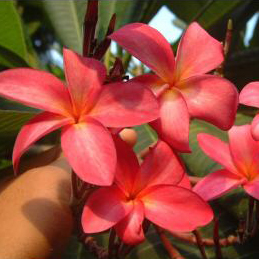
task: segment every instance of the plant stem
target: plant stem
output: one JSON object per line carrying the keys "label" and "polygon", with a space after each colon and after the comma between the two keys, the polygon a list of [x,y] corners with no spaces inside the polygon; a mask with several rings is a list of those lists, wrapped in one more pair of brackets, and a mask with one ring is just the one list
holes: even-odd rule
{"label": "plant stem", "polygon": [[199,249],[203,259],[208,259],[206,254],[202,238],[199,232],[197,231],[199,230],[194,230],[193,233],[195,235],[197,243],[197,245]]}
{"label": "plant stem", "polygon": [[251,235],[252,236],[256,236],[254,235],[258,232],[259,224],[259,201],[257,200],[255,200],[255,208],[256,206],[255,211],[255,221]]}
{"label": "plant stem", "polygon": [[[194,235],[193,234],[179,233],[174,232],[170,232],[174,237],[179,239],[184,242],[195,245],[197,245],[197,241]],[[221,247],[224,247],[232,245],[239,242],[237,241],[239,240],[237,236],[236,236],[231,235],[226,238],[223,238],[219,239],[219,243]],[[205,238],[201,240],[203,241],[203,244],[205,246],[215,246],[215,243],[213,239]]]}
{"label": "plant stem", "polygon": [[223,77],[224,75],[223,71],[224,73],[225,60],[228,54],[232,38],[233,26],[232,20],[230,18],[228,21],[226,33],[223,47],[224,59],[224,60],[218,68],[217,68],[215,73],[218,75]]}
{"label": "plant stem", "polygon": [[165,234],[162,228],[159,227],[154,225],[155,228],[163,244],[169,255],[171,259],[184,259],[178,251],[171,243]]}
{"label": "plant stem", "polygon": [[254,223],[253,218],[253,214],[255,201],[253,197],[249,196],[249,201],[247,215],[246,224],[246,228],[245,235],[246,237],[250,237],[253,227]]}
{"label": "plant stem", "polygon": [[218,259],[222,259],[223,257],[222,258],[222,253],[220,244],[219,231],[219,223],[218,218],[215,217],[214,220],[214,224],[213,239],[215,244],[215,248],[216,258]]}
{"label": "plant stem", "polygon": [[116,233],[114,229],[112,228],[110,231],[109,241],[108,250],[108,258],[111,259],[113,258],[114,254],[115,245]]}

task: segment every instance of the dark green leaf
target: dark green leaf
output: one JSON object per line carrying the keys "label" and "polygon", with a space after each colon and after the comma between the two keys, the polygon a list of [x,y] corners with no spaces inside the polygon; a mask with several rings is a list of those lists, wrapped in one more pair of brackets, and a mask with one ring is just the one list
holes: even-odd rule
{"label": "dark green leaf", "polygon": [[183,1],[179,0],[175,0],[173,1],[164,1],[165,5],[181,19],[188,24],[192,21],[195,20],[200,23],[200,25],[206,29],[209,28],[221,19],[226,15],[230,13],[235,8],[245,1],[237,0],[230,1],[220,0],[187,0]]}
{"label": "dark green leaf", "polygon": [[4,155],[9,153],[11,149],[12,151],[14,141],[15,141],[16,136],[21,128],[29,119],[33,117],[36,113],[32,112],[11,111],[5,110],[0,110],[0,154]]}

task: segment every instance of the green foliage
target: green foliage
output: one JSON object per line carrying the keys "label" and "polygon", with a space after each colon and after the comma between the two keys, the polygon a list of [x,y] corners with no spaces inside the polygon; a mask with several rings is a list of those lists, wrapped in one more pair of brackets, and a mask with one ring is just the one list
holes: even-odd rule
{"label": "green foliage", "polygon": [[84,0],[72,1],[74,0],[51,1],[49,0],[43,0],[42,3],[43,7],[47,13],[52,25],[54,28],[63,45],[81,54],[82,48],[82,27],[86,6],[86,1]]}
{"label": "green foliage", "polygon": [[116,20],[117,20],[115,29],[117,29],[128,23],[135,22],[141,22],[148,23],[151,19],[157,12],[160,7],[162,6],[161,1],[152,1],[134,0],[136,1],[128,0],[119,1],[109,0],[104,1],[100,1],[99,14],[100,19],[99,20],[98,27],[97,31],[98,39],[103,39],[107,29],[107,26],[113,14],[116,13]]}
{"label": "green foliage", "polygon": [[213,25],[223,18],[224,16],[228,15],[244,1],[238,0],[227,1],[223,0],[209,0],[191,1],[187,1],[176,0],[172,1],[164,1],[165,5],[169,8],[181,19],[188,24],[195,20],[200,23],[200,25],[206,29],[210,28]]}
{"label": "green foliage", "polygon": [[9,154],[12,150],[15,139],[22,126],[31,118],[36,114],[33,112],[12,111],[4,110],[0,110],[0,156],[4,156]]}
{"label": "green foliage", "polygon": [[0,30],[0,65],[7,67],[23,66],[27,66],[28,55],[26,46],[25,39],[22,27],[22,23],[19,15],[15,7],[15,1],[4,0],[0,2],[0,25],[1,23]]}

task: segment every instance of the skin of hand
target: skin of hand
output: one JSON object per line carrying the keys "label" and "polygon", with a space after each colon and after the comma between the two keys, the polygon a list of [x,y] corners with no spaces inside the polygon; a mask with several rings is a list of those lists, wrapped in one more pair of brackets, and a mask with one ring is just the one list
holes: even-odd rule
{"label": "skin of hand", "polygon": [[0,188],[0,205],[1,209],[0,216],[0,222],[2,222],[0,229],[0,258],[13,259],[31,259],[58,258],[58,254],[62,251],[68,240],[73,228],[73,219],[69,204],[71,194],[70,181],[70,174],[71,170],[64,157],[61,156],[57,157],[60,153],[60,148],[55,148],[45,152],[36,158],[31,158],[20,166],[26,172],[13,179],[9,179],[3,182]]}
{"label": "skin of hand", "polygon": [[[56,147],[44,152],[37,156],[21,162],[20,171],[23,173],[17,177],[3,180],[0,184],[0,208],[1,206],[0,219],[1,224],[0,231],[0,258],[11,259],[58,259],[66,245],[73,229],[73,219],[72,212],[70,208],[71,190],[71,169],[66,160],[61,154],[61,147]],[[135,131],[131,129],[124,129],[120,134],[121,138],[133,146],[137,140],[137,135]]]}

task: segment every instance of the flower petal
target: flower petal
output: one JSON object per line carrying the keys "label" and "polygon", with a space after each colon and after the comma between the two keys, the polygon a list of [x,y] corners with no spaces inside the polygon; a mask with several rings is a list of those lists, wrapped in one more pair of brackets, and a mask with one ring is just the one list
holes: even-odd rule
{"label": "flower petal", "polygon": [[102,126],[99,122],[90,117],[86,117],[84,122],[67,126],[63,128],[61,136],[61,143],[64,154],[78,177],[87,182],[98,185],[111,185],[113,181],[116,167],[116,150],[111,135],[107,129]]}
{"label": "flower petal", "polygon": [[71,122],[70,118],[63,117],[56,114],[51,113],[47,112],[44,112],[37,115],[33,118],[26,124],[22,128],[18,135],[14,146],[13,153],[13,162],[14,170],[17,175],[19,163],[21,157],[31,145],[44,136],[53,131]]}
{"label": "flower petal", "polygon": [[[145,217],[157,225],[163,228],[173,232],[184,232],[191,231],[200,226],[203,226],[207,224],[212,220],[213,216],[213,212],[209,205],[203,200],[195,193],[190,190],[181,187],[175,186],[160,185],[158,186],[152,187],[145,191],[144,196],[140,199],[143,201],[145,208]],[[188,206],[186,202],[186,201],[188,201]]]}
{"label": "flower petal", "polygon": [[182,187],[187,189],[191,189],[191,184],[187,173],[184,173],[184,175],[182,179],[177,185],[177,186]]}
{"label": "flower petal", "polygon": [[215,39],[208,34],[198,23],[194,22],[188,27],[183,36],[180,42],[177,53],[176,62],[176,80],[182,80],[196,75],[203,74],[210,71],[218,66],[222,62],[224,58],[223,53],[223,48],[220,42]]}
{"label": "flower petal", "polygon": [[155,147],[151,148],[149,152],[141,166],[141,170],[135,183],[135,191],[137,192],[144,188],[150,187],[156,185],[162,184],[175,185],[180,182],[184,175],[184,169],[183,165],[180,160],[171,148],[163,141],[159,140]]}
{"label": "flower petal", "polygon": [[172,78],[174,67],[174,57],[172,49],[170,45],[160,32],[153,28],[145,24],[139,23],[133,23],[125,26],[115,32],[108,37],[115,41],[130,53],[146,65],[165,81],[170,81]]}
{"label": "flower petal", "polygon": [[244,181],[242,177],[228,171],[224,169],[211,173],[205,177],[201,180],[194,186],[193,191],[200,195],[204,200],[208,201],[214,199],[215,199],[236,188],[241,185]]}
{"label": "flower petal", "polygon": [[259,200],[259,177],[257,177],[252,181],[250,181],[245,184],[243,185],[245,186],[243,186],[246,192],[251,196],[258,200]]}
{"label": "flower petal", "polygon": [[199,133],[201,134],[198,134],[197,138],[199,145],[205,154],[207,154],[209,157],[225,167],[230,172],[238,174],[238,172],[232,158],[228,144],[213,136],[208,134],[203,133]]}
{"label": "flower petal", "polygon": [[181,152],[190,152],[189,143],[189,116],[186,104],[181,94],[176,90],[169,90],[164,93],[159,99],[160,105],[160,118],[156,121],[149,123],[157,132],[160,138],[177,150]]}
{"label": "flower petal", "polygon": [[257,141],[259,141],[259,114],[257,114],[254,118],[251,125],[251,133],[253,138]]}
{"label": "flower petal", "polygon": [[78,113],[85,109],[90,109],[100,92],[102,88],[102,84],[106,77],[106,69],[104,65],[99,61],[91,58],[87,58],[83,57],[72,51],[68,49],[64,49],[64,65],[65,73],[68,84],[68,88],[74,104],[76,108]]}
{"label": "flower petal", "polygon": [[230,151],[234,162],[240,173],[247,177],[249,179],[253,178],[259,170],[259,142],[254,140],[251,134],[251,125],[243,125],[241,126],[233,126],[229,131],[229,141]]}
{"label": "flower petal", "polygon": [[259,108],[259,82],[252,82],[248,84],[242,89],[242,90],[239,96],[239,99],[240,103],[245,105],[252,106]]}
{"label": "flower petal", "polygon": [[136,82],[142,85],[143,86],[150,88],[154,94],[158,97],[162,93],[169,87],[169,84],[165,83],[161,78],[154,74],[145,74],[132,78],[134,79],[131,79],[132,82]]}
{"label": "flower petal", "polygon": [[10,69],[0,73],[0,95],[6,98],[19,102],[26,105],[51,112],[60,114],[64,115],[68,115],[71,110],[71,104],[69,94],[66,88],[60,80],[48,72],[40,71],[34,69],[24,68],[18,68],[14,69]]}
{"label": "flower petal", "polygon": [[158,104],[156,99],[153,93],[148,89],[144,87],[140,84],[136,82],[132,82],[131,80],[125,83],[115,83],[109,84],[104,87],[94,108],[91,110],[90,115],[107,127],[125,127],[139,125],[154,120],[158,117]]}
{"label": "flower petal", "polygon": [[124,193],[127,194],[131,193],[135,179],[139,171],[140,167],[136,156],[131,147],[124,141],[118,137],[114,136],[114,141],[117,153],[117,168],[115,178],[115,182]]}
{"label": "flower petal", "polygon": [[115,228],[117,235],[121,238],[123,242],[129,245],[136,245],[144,241],[145,237],[144,236],[142,225],[144,218],[144,207],[142,202],[137,200],[135,201],[134,202],[134,206],[131,212],[116,225]]}
{"label": "flower petal", "polygon": [[218,76],[208,75],[202,76],[196,76],[186,80],[180,82],[176,87],[180,90],[187,104],[188,110],[191,116],[196,118],[201,119],[213,124],[221,129],[226,130],[230,129],[233,124],[235,119],[238,102],[238,94],[236,89],[234,85],[229,81],[223,78]]}
{"label": "flower petal", "polygon": [[122,219],[127,216],[130,211],[132,210],[133,206],[132,202],[126,202],[125,197],[121,191],[115,186],[109,187],[103,187],[94,191],[87,200],[85,206],[84,206],[81,220],[84,232],[87,233],[93,233],[100,232],[106,230],[110,228],[116,224]]}

